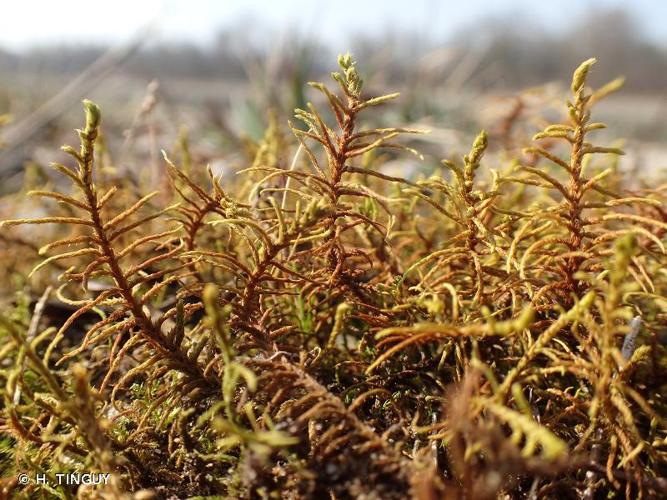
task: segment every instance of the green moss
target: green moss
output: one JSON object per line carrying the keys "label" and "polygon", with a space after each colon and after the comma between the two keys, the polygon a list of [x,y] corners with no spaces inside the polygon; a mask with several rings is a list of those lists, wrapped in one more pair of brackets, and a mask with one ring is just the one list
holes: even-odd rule
{"label": "green moss", "polygon": [[[398,98],[398,94],[366,97],[357,62],[347,53],[332,76],[337,89],[311,81],[324,106],[308,103],[294,114],[303,125],[288,139],[274,113],[262,141],[247,146],[246,167],[235,176],[217,176],[202,166],[184,131],[176,138],[182,169],[164,155],[170,185],[155,192],[129,178],[110,181],[98,171],[101,110],[87,100],[80,149],[64,147],[73,164],[53,166],[71,182],[71,190],[30,192],[37,197],[56,201],[41,219],[13,219],[2,222],[3,240],[19,246],[12,225],[54,225],[51,241],[32,233],[42,247],[31,275],[19,265],[15,289],[27,283],[45,292],[37,302],[22,290],[0,319],[0,460],[3,495],[132,498],[160,497],[197,498],[400,498],[442,494],[471,498],[615,495],[652,497],[662,490],[667,467],[664,334],[667,311],[665,187],[630,191],[616,160],[617,148],[593,145],[587,137],[605,125],[590,121],[594,103],[620,87],[620,79],[595,91],[586,86],[593,58],[574,71],[571,101],[563,105],[564,121],[546,126],[521,156],[491,132],[481,131],[464,157],[442,161],[448,172],[406,179],[385,173],[385,165],[404,156],[421,163],[413,137],[426,131],[403,127],[373,127],[377,109]],[[17,473],[112,472],[112,482],[92,488],[16,484]],[[627,334],[637,342],[628,356],[620,352]]]}

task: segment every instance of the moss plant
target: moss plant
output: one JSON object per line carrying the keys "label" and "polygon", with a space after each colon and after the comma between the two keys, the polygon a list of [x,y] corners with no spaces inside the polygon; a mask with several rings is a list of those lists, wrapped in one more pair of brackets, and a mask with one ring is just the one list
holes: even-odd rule
{"label": "moss plant", "polygon": [[[22,290],[0,316],[0,458],[2,495],[20,498],[477,498],[651,498],[667,491],[666,353],[661,337],[667,317],[665,184],[630,192],[614,160],[620,149],[593,145],[589,137],[605,125],[591,120],[593,104],[620,87],[620,80],[593,91],[586,83],[594,58],[575,69],[564,122],[546,126],[519,158],[511,140],[495,141],[481,130],[466,156],[443,160],[445,174],[408,180],[382,172],[388,158],[422,158],[406,141],[420,129],[372,126],[375,109],[389,105],[399,94],[367,97],[356,61],[348,53],[339,58],[332,86],[311,82],[323,103],[296,110],[290,142],[274,113],[263,140],[246,148],[248,166],[230,180],[200,166],[184,130],[179,134],[175,155],[163,154],[170,187],[160,192],[137,191],[133,179],[113,178],[110,151],[98,149],[103,117],[98,105],[86,100],[79,147],[64,146],[71,163],[52,165],[72,187],[31,191],[41,202],[42,217],[8,219],[1,223],[3,253],[27,248],[35,264],[31,272],[13,270],[43,293],[35,302]],[[56,474],[64,472],[109,472],[112,479],[101,485],[57,485]],[[44,474],[48,481],[19,484],[18,474]],[[35,229],[47,223],[56,237],[45,242]]]}

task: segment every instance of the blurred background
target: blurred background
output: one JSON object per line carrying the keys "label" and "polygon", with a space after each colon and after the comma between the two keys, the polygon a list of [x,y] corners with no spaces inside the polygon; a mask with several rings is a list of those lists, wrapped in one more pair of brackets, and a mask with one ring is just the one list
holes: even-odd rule
{"label": "blurred background", "polygon": [[598,60],[590,81],[598,86],[622,74],[627,78],[624,90],[601,104],[595,121],[607,121],[613,133],[609,138],[625,137],[630,160],[659,168],[667,164],[667,1],[561,0],[552,3],[523,0],[482,1],[392,0],[281,0],[220,1],[118,0],[111,2],[24,0],[3,6],[0,21],[0,115],[10,115],[12,120],[0,130],[0,190],[6,192],[21,183],[25,166],[58,160],[57,145],[76,142],[72,130],[81,123],[80,99],[87,96],[100,104],[105,114],[105,133],[117,154],[113,162],[127,165],[145,160],[155,162],[160,148],[169,150],[186,135],[208,161],[232,162],[239,145],[260,139],[272,115],[286,123],[292,111],[314,97],[305,83],[311,79],[327,80],[338,54],[350,50],[357,58],[370,94],[399,90],[402,97],[383,120],[393,123],[425,125],[433,131],[422,146],[436,156],[450,156],[482,127],[501,127],[520,114],[537,117],[528,137],[539,129],[539,119],[558,119],[572,70],[583,60],[594,55]]}

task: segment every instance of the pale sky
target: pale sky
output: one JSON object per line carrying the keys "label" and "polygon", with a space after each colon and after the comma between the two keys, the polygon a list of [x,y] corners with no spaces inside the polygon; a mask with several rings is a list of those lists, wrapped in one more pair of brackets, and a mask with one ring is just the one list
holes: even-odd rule
{"label": "pale sky", "polygon": [[561,30],[597,6],[611,7],[622,6],[637,18],[648,36],[667,45],[667,0],[446,0],[245,0],[59,0],[4,0],[0,20],[0,47],[15,49],[54,43],[101,42],[118,42],[129,38],[142,26],[154,21],[160,40],[188,40],[204,45],[212,40],[221,28],[246,22],[250,19],[259,19],[263,25],[279,33],[291,30],[316,34],[328,42],[340,41],[346,34],[363,32],[377,33],[392,29],[415,30],[427,36],[445,38],[481,16],[511,16],[517,12],[537,25],[547,25]]}

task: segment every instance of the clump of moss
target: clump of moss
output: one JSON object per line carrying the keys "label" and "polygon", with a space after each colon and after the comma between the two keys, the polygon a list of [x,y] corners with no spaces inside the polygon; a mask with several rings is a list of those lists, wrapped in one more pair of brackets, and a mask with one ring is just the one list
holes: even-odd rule
{"label": "clump of moss", "polygon": [[[299,126],[289,123],[297,144],[290,144],[274,119],[244,170],[232,179],[219,177],[193,160],[185,133],[178,138],[182,168],[164,154],[169,189],[137,194],[133,179],[113,178],[100,172],[97,145],[103,119],[98,105],[84,100],[85,120],[78,149],[64,146],[72,165],[52,165],[71,183],[72,191],[39,190],[28,193],[46,200],[47,216],[2,221],[6,253],[21,240],[10,226],[53,224],[59,236],[40,247],[32,274],[46,287],[33,308],[25,293],[0,316],[0,377],[1,381],[0,452],[3,495],[97,498],[245,497],[250,498],[402,498],[528,496],[598,497],[618,494],[630,498],[651,497],[666,489],[665,347],[660,340],[667,316],[665,185],[628,192],[613,157],[623,151],[590,143],[588,136],[605,125],[591,121],[592,105],[620,86],[618,80],[596,91],[586,85],[593,58],[574,71],[566,121],[546,127],[523,154],[481,131],[463,158],[443,160],[443,173],[410,180],[383,173],[384,163],[404,153],[422,158],[405,138],[425,131],[401,127],[373,127],[373,110],[397,98],[398,94],[367,97],[356,61],[347,53],[332,76],[337,88],[313,82],[324,103],[295,110]],[[93,486],[55,485],[56,472],[111,472],[109,483]],[[21,472],[47,475],[50,484],[16,482]],[[487,156],[490,149],[508,146],[504,155]],[[59,268],[59,277],[44,274]]]}

